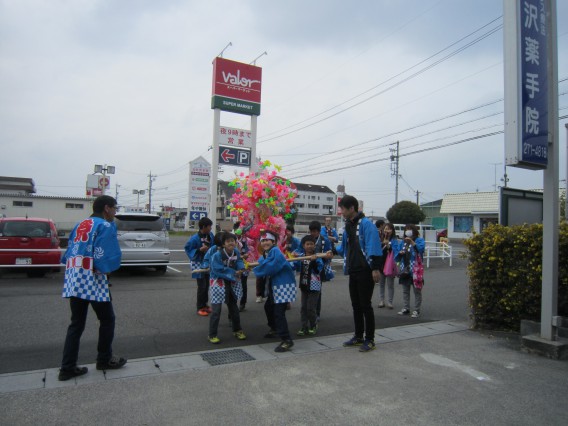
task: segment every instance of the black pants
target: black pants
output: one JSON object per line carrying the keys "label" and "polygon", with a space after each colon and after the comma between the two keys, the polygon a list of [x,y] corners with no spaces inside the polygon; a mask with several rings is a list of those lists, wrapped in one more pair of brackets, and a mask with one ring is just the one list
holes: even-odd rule
{"label": "black pants", "polygon": [[373,279],[371,270],[369,269],[363,271],[353,272],[349,274],[349,291],[353,312],[355,331],[355,337],[362,338],[365,333],[365,339],[374,341],[375,323],[374,311],[372,305],[372,297],[375,284]]}
{"label": "black pants", "polygon": [[248,275],[241,275],[242,292],[242,296],[240,302],[240,306],[245,306],[247,301],[247,295],[248,291],[247,286]]}
{"label": "black pants", "polygon": [[207,306],[208,301],[208,297],[209,285],[210,278],[209,274],[202,274],[202,278],[197,278],[197,301],[196,305],[198,310],[199,310]]}
{"label": "black pants", "polygon": [[266,279],[267,278],[264,277],[260,278],[256,278],[256,296],[259,297],[265,297],[266,283]]}
{"label": "black pants", "polygon": [[287,303],[274,303],[274,297],[271,284],[269,287],[269,294],[266,300],[264,308],[269,328],[275,331],[278,336],[283,340],[291,340],[287,321],[286,317]]}
{"label": "black pants", "polygon": [[[239,310],[237,304],[237,300],[232,289],[230,284],[225,283],[225,302],[227,306],[232,325],[233,332],[241,330],[240,317]],[[211,304],[212,310],[210,318],[209,333],[209,337],[216,337],[218,332],[218,327],[222,309],[222,303],[217,304]]]}
{"label": "black pants", "polygon": [[97,362],[108,362],[112,356],[112,343],[114,338],[115,322],[115,317],[112,302],[99,302],[89,301],[74,297],[70,297],[69,301],[71,312],[71,323],[68,328],[64,346],[61,370],[70,370],[77,366],[77,363],[81,337],[85,327],[89,304],[91,305],[96,314],[100,324],[97,351],[98,351]]}

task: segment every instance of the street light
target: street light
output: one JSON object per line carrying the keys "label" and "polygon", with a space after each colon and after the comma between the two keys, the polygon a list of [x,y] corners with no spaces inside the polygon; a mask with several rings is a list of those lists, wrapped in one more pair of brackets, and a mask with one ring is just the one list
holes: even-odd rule
{"label": "street light", "polygon": [[102,195],[105,195],[106,186],[107,186],[106,174],[115,174],[115,166],[108,166],[105,164],[104,166],[100,165],[95,165],[94,168],[94,173],[102,173],[103,177],[102,191]]}
{"label": "street light", "polygon": [[145,190],[140,190],[134,189],[132,193],[135,194],[137,194],[137,210],[139,207],[139,196],[145,194]]}

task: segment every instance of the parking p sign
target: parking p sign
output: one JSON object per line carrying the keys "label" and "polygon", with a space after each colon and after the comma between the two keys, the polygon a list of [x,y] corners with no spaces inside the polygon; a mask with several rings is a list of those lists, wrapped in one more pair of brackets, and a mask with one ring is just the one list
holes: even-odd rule
{"label": "parking p sign", "polygon": [[190,220],[197,221],[203,218],[207,217],[207,212],[195,211],[191,211],[190,214]]}

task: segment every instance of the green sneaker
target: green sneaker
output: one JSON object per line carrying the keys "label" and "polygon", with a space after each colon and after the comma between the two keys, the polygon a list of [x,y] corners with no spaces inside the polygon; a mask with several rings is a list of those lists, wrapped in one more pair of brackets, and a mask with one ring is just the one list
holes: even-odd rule
{"label": "green sneaker", "polygon": [[217,336],[213,336],[208,338],[209,342],[215,344],[219,344],[221,341]]}
{"label": "green sneaker", "polygon": [[309,329],[308,330],[308,334],[311,335],[316,335],[317,330],[317,326],[314,327]]}
{"label": "green sneaker", "polygon": [[307,335],[309,331],[308,330],[307,328],[303,328],[301,329],[297,332],[298,337],[299,336],[303,336]]}
{"label": "green sneaker", "polygon": [[246,337],[245,333],[241,330],[238,331],[233,333],[234,336],[239,340],[245,340],[246,338]]}

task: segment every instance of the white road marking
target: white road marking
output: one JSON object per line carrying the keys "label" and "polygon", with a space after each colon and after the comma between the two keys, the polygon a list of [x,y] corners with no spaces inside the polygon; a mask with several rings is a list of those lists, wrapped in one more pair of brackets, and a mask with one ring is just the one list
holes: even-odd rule
{"label": "white road marking", "polygon": [[473,377],[478,380],[483,381],[489,381],[492,379],[483,373],[476,370],[471,367],[464,365],[460,363],[444,357],[435,354],[429,353],[425,353],[420,356],[425,360],[433,364],[454,369],[465,373]]}
{"label": "white road marking", "polygon": [[170,266],[167,267],[167,268],[176,272],[181,273],[181,271]]}

